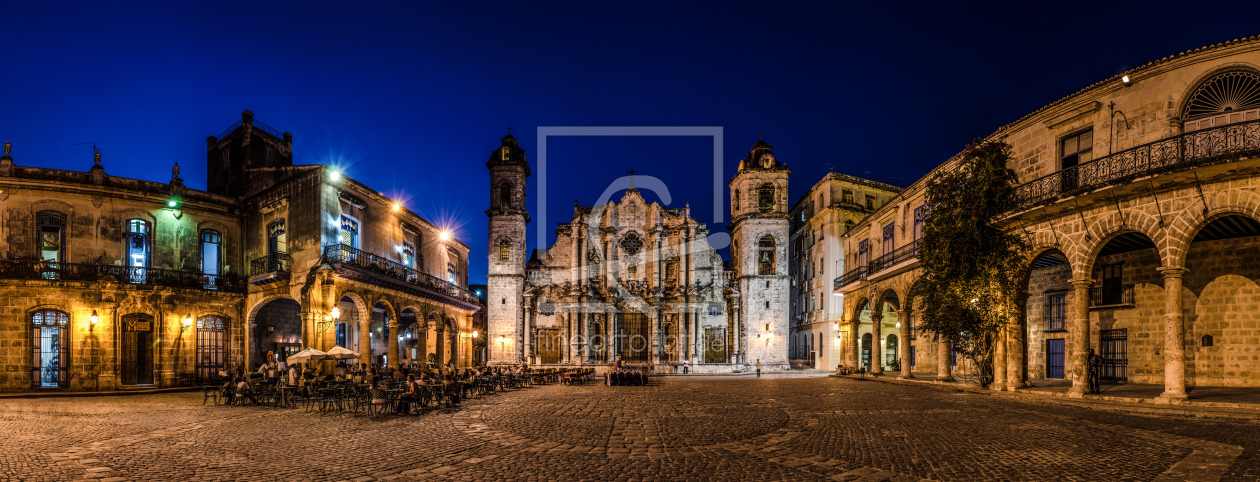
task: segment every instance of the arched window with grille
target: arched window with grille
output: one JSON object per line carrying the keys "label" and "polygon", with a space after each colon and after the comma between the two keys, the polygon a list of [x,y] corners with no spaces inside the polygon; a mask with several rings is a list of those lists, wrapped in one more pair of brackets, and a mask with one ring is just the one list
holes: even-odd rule
{"label": "arched window with grille", "polygon": [[771,211],[774,209],[775,201],[775,187],[770,183],[763,183],[758,189],[758,201],[759,210],[763,212]]}
{"label": "arched window with grille", "polygon": [[33,387],[38,388],[50,388],[67,387],[69,382],[68,370],[69,366],[70,331],[69,324],[70,318],[68,313],[56,310],[40,310],[31,314],[32,344],[32,365]]}
{"label": "arched window with grille", "polygon": [[774,238],[769,235],[765,235],[759,240],[758,247],[758,275],[775,275],[775,248],[776,244]]}
{"label": "arched window with grille", "polygon": [[499,260],[509,260],[510,256],[510,242],[505,239],[499,241]]}

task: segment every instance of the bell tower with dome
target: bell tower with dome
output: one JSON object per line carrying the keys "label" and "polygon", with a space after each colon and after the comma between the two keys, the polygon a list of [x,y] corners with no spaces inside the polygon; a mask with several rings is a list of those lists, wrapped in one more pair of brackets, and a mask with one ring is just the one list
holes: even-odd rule
{"label": "bell tower with dome", "polygon": [[737,285],[741,294],[739,310],[744,318],[742,329],[746,345],[743,363],[751,369],[759,360],[763,370],[788,370],[787,348],[789,325],[789,271],[788,260],[789,220],[788,183],[791,170],[775,157],[772,146],[759,139],[740,164],[737,172],[727,185],[731,190],[732,220],[728,228],[732,235],[731,262],[737,273]]}
{"label": "bell tower with dome", "polygon": [[525,153],[510,133],[501,139],[501,145],[492,152],[486,165],[490,172],[490,208],[485,212],[489,219],[489,243],[487,283],[487,311],[488,323],[487,344],[490,364],[513,364],[523,362],[524,332],[523,294],[525,283],[526,247],[526,227],[530,219],[526,206],[526,181],[531,174]]}

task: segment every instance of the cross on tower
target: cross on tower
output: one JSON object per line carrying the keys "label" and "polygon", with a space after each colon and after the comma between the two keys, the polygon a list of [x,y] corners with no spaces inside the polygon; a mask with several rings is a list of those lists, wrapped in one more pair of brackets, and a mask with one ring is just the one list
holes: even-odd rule
{"label": "cross on tower", "polygon": [[759,140],[763,140],[763,132],[760,131],[758,132]]}
{"label": "cross on tower", "polygon": [[508,135],[511,136],[512,134],[513,127],[510,126],[510,123],[509,123],[507,128],[508,132]]}
{"label": "cross on tower", "polygon": [[630,174],[632,188],[634,188],[634,174],[635,174],[640,171],[636,171],[631,165],[630,170],[626,171],[626,172]]}

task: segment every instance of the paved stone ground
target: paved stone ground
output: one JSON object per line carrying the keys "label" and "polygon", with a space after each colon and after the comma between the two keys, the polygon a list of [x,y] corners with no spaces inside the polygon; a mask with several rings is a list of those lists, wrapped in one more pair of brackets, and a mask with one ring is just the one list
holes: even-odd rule
{"label": "paved stone ground", "polygon": [[1246,420],[1159,417],[1129,414],[850,379],[823,378],[737,379],[663,379],[648,387],[539,387],[467,401],[462,409],[437,411],[418,417],[327,415],[252,407],[201,407],[199,394],[182,393],[119,397],[0,400],[0,479],[9,480],[446,480],[1183,480],[1260,480],[1260,423]]}

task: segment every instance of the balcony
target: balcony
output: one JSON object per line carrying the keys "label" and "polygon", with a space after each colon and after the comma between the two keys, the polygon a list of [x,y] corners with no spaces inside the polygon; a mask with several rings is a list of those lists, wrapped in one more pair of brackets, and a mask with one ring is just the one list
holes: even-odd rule
{"label": "balcony", "polygon": [[245,292],[246,283],[240,277],[229,275],[210,275],[198,272],[153,268],[112,265],[50,262],[39,260],[0,260],[0,279],[11,279],[94,282],[103,280],[108,276],[120,284],[157,286],[241,293]]}
{"label": "balcony", "polygon": [[893,252],[882,255],[871,262],[868,270],[872,275],[907,261],[917,258],[919,250],[919,241],[916,240],[911,243],[896,249]]}
{"label": "balcony", "polygon": [[1135,305],[1134,296],[1134,285],[1129,284],[1117,286],[1109,286],[1091,288],[1090,297],[1090,308],[1115,308],[1132,307]]}
{"label": "balcony", "polygon": [[1016,201],[1009,211],[1017,211],[1051,203],[1059,198],[1083,194],[1102,187],[1126,182],[1138,178],[1203,166],[1234,161],[1247,157],[1260,155],[1260,120],[1219,126],[1187,133],[1135,147],[1045,176],[1019,186],[1015,192]]}
{"label": "balcony", "polygon": [[333,265],[340,275],[356,280],[400,290],[408,293],[468,310],[476,310],[480,305],[480,300],[475,294],[454,284],[397,262],[344,244],[328,245],[324,251],[324,259]]}
{"label": "balcony", "polygon": [[840,277],[835,279],[833,283],[833,290],[837,290],[849,284],[865,278],[867,273],[867,266],[860,266],[852,270],[851,270]]}
{"label": "balcony", "polygon": [[288,279],[290,274],[292,259],[290,255],[286,253],[272,253],[262,257],[252,260],[250,264],[250,284],[260,284],[280,280]]}

